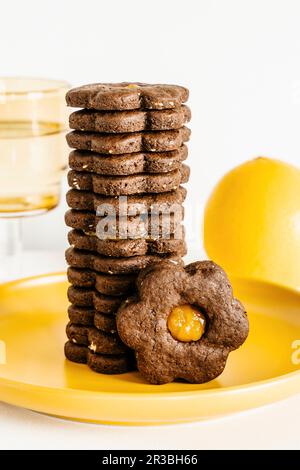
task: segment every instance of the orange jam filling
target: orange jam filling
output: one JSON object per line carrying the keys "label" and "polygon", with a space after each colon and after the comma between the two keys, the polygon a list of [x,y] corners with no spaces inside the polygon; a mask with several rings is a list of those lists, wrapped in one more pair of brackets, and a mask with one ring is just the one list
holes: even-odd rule
{"label": "orange jam filling", "polygon": [[205,330],[206,321],[203,313],[194,307],[188,304],[184,304],[176,307],[172,310],[168,318],[167,323],[168,328],[170,332],[174,339],[184,342],[189,342],[196,341],[200,340]]}

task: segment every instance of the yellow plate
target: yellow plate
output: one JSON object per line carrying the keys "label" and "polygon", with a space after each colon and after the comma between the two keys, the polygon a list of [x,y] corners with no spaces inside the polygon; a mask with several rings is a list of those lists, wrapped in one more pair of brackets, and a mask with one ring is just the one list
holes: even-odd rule
{"label": "yellow plate", "polygon": [[225,371],[218,379],[204,385],[177,383],[160,386],[147,385],[137,373],[113,376],[99,375],[89,370],[87,366],[71,363],[64,359],[63,348],[65,337],[64,331],[67,320],[66,281],[65,274],[55,274],[17,281],[0,286],[0,375],[0,400],[14,405],[57,416],[86,421],[120,424],[155,424],[184,422],[214,417],[263,405],[290,396],[300,390],[300,293],[270,285],[234,280],[235,293],[245,304],[249,312],[251,334],[243,347],[231,354]]}

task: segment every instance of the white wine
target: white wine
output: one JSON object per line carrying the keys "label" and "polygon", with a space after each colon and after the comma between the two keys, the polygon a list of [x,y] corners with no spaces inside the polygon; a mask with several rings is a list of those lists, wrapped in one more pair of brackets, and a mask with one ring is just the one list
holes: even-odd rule
{"label": "white wine", "polygon": [[37,214],[52,209],[58,204],[60,196],[60,187],[62,172],[66,166],[66,157],[67,153],[65,139],[65,127],[61,123],[37,121],[4,121],[0,121],[0,216],[4,217]]}

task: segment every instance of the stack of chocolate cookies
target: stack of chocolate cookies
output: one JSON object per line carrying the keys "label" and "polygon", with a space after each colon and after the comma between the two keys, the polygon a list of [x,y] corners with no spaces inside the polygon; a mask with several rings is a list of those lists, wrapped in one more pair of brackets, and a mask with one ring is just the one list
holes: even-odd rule
{"label": "stack of chocolate cookies", "polygon": [[185,142],[189,140],[190,131],[185,125],[190,119],[190,109],[184,105],[188,97],[188,89],[173,85],[149,85],[137,83],[87,85],[70,90],[65,97],[69,106],[82,109],[70,114],[70,127],[74,130],[67,135],[67,142],[74,150],[70,152],[68,181],[71,188],[67,195],[67,201],[70,208],[65,217],[66,223],[71,229],[68,236],[70,247],[66,253],[70,286],[68,292],[70,304],[67,331],[68,341],[65,346],[66,357],[73,362],[87,363],[95,372],[112,374],[126,372],[135,367],[133,353],[121,341],[117,332],[115,315],[119,307],[135,290],[135,279],[141,269],[165,259],[180,263],[186,252],[183,224],[183,207],[186,191],[181,185],[189,180],[189,169],[183,162],[188,157]]}

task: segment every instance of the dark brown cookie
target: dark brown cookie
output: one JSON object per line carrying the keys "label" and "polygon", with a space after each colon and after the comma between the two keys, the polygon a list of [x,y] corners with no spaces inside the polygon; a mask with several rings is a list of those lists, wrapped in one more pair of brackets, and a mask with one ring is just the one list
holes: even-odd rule
{"label": "dark brown cookie", "polygon": [[65,345],[64,349],[66,358],[72,362],[86,364],[87,362],[88,353],[89,351],[87,346],[84,346],[68,341]]}
{"label": "dark brown cookie", "polygon": [[82,346],[68,341],[65,345],[65,354],[66,358],[72,362],[84,364],[88,363],[89,366],[94,372],[106,374],[119,374],[127,372],[135,368],[135,363],[134,358],[132,354],[108,355],[95,354],[89,350],[86,346]]}
{"label": "dark brown cookie", "polygon": [[180,256],[169,255],[161,256],[152,254],[141,256],[136,256],[128,258],[119,258],[107,257],[79,250],[70,247],[66,252],[66,260],[69,265],[75,268],[82,268],[94,270],[98,272],[112,275],[117,274],[129,274],[136,273],[147,266],[165,260],[171,260],[174,264],[183,264]]}
{"label": "dark brown cookie", "polygon": [[[115,315],[110,315],[102,313],[97,311],[92,307],[86,307],[75,305],[71,305],[68,310],[69,320],[70,318],[70,324],[80,325],[81,326],[92,327],[94,326],[98,329],[106,333],[114,334],[117,333]],[[69,334],[74,333],[73,338],[76,340],[76,336],[74,336],[76,332],[68,327]],[[82,342],[76,341],[78,343],[82,345]],[[72,337],[70,339],[72,342]]]}
{"label": "dark brown cookie", "polygon": [[99,330],[103,332],[111,334],[115,334],[117,333],[116,322],[115,316],[109,316],[99,312],[95,312],[94,319],[94,326]]}
{"label": "dark brown cookie", "polygon": [[72,131],[65,136],[69,147],[81,150],[87,150],[104,154],[124,154],[138,152],[164,152],[179,149],[183,144],[189,140],[191,132],[186,126],[176,130],[143,132],[122,134],[110,134],[76,131]]}
{"label": "dark brown cookie", "polygon": [[120,83],[98,83],[86,85],[69,90],[66,95],[66,101],[69,106],[80,108],[84,108],[100,110],[124,110],[147,109],[171,109],[179,107],[183,103],[187,101],[189,94],[188,89],[178,85],[156,84],[148,84],[136,82],[132,83],[128,82]]}
{"label": "dark brown cookie", "polygon": [[[183,215],[183,207],[179,206],[175,212],[167,216],[166,214],[159,214],[155,216],[149,216],[143,214],[135,217],[123,217],[112,219],[98,217],[92,212],[69,210],[65,215],[65,221],[66,225],[76,230],[80,230],[89,236],[103,240],[115,240],[151,238],[151,239],[166,238],[170,238],[171,234],[175,234],[175,238],[182,240],[183,236],[182,223]],[[91,241],[90,243],[97,243]]]}
{"label": "dark brown cookie", "polygon": [[69,322],[66,327],[66,333],[68,338],[72,343],[81,345],[85,346],[89,346],[89,342],[88,335],[89,331],[92,327],[84,325],[72,324],[74,323]]}
{"label": "dark brown cookie", "polygon": [[94,308],[85,307],[81,307],[74,305],[70,305],[68,309],[68,313],[69,319],[71,323],[76,324],[87,326],[93,326],[94,324],[94,320],[95,312]]}
{"label": "dark brown cookie", "polygon": [[69,165],[71,169],[80,172],[93,173],[103,175],[112,175],[125,176],[142,173],[166,173],[180,168],[183,161],[187,158],[188,152],[186,145],[184,145],[177,150],[166,152],[149,152],[139,153],[141,152],[120,155],[116,156],[99,154],[94,152],[75,150],[70,153],[69,158]]}
{"label": "dark brown cookie", "polygon": [[92,270],[79,268],[69,267],[67,273],[69,282],[75,286],[89,288],[95,287],[96,290],[102,294],[110,296],[122,296],[127,295],[133,291],[135,284],[136,274],[114,275],[98,273]]}
{"label": "dark brown cookie", "polygon": [[110,355],[106,355],[96,354],[88,350],[87,360],[89,368],[97,373],[108,374],[120,374],[128,372],[136,368],[134,358],[132,354]]}
{"label": "dark brown cookie", "polygon": [[112,296],[108,296],[101,294],[93,288],[85,288],[70,286],[68,289],[68,298],[70,302],[74,305],[86,307],[94,307],[94,309],[100,312],[107,314],[114,314],[117,310],[122,300],[122,297]]}
{"label": "dark brown cookie", "polygon": [[139,370],[148,381],[154,384],[162,384],[178,379],[184,379],[193,383],[202,383],[212,380],[223,372],[229,353],[243,344],[248,334],[248,320],[242,304],[234,298],[230,283],[224,271],[217,265],[210,261],[194,262],[184,268],[167,262],[155,265],[141,272],[137,280],[138,298],[129,300],[120,307],[117,316],[117,328],[122,341],[135,351]]}
{"label": "dark brown cookie", "polygon": [[70,268],[70,266],[67,270],[67,275],[69,283],[78,287],[94,287],[96,282],[96,275],[94,271],[84,269]]}
{"label": "dark brown cookie", "polygon": [[80,190],[90,191],[107,196],[111,196],[128,195],[146,193],[162,193],[177,190],[181,184],[188,183],[190,171],[188,165],[182,164],[180,168],[166,173],[159,173],[155,174],[151,173],[144,173],[126,176],[108,176],[82,172],[71,170],[68,173],[68,182],[70,187]]}
{"label": "dark brown cookie", "polygon": [[69,323],[66,328],[67,337],[71,343],[86,346],[95,353],[100,354],[120,354],[128,352],[128,347],[123,344],[117,334],[106,333],[94,327],[90,327]]}
{"label": "dark brown cookie", "polygon": [[[152,194],[133,195],[127,196],[126,201],[128,213],[144,213],[152,211],[152,213],[158,212],[155,208],[161,209],[160,212],[169,212],[171,207],[175,204],[181,205],[184,201],[186,197],[186,189],[180,185],[177,190],[164,193]],[[122,205],[119,198],[114,196],[104,196],[98,195],[90,191],[84,191],[73,189],[68,191],[66,199],[69,206],[76,210],[81,210],[96,211],[100,205],[103,209],[103,215],[107,215],[107,210],[105,211],[105,207],[114,208],[116,215],[119,215]]]}
{"label": "dark brown cookie", "polygon": [[95,328],[90,328],[88,334],[89,348],[93,353],[102,354],[111,354],[111,355],[128,353],[129,351],[128,347],[123,344],[120,339],[118,335],[114,335],[105,333]]}
{"label": "dark brown cookie", "polygon": [[185,125],[191,118],[191,112],[189,108],[184,105],[175,109],[159,110],[129,111],[113,112],[111,111],[105,112],[90,110],[82,110],[72,113],[69,118],[69,125],[71,129],[83,131],[106,133],[130,133],[150,130],[154,131],[178,129]]}
{"label": "dark brown cookie", "polygon": [[106,256],[121,257],[127,257],[150,254],[153,253],[161,254],[176,253],[184,256],[187,251],[186,244],[184,238],[184,230],[182,226],[182,231],[181,238],[176,238],[172,234],[169,239],[137,239],[115,240],[102,240],[97,237],[84,234],[81,230],[73,230],[69,232],[68,238],[69,244],[77,249],[92,251]]}

